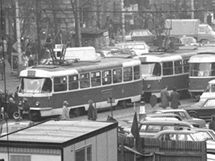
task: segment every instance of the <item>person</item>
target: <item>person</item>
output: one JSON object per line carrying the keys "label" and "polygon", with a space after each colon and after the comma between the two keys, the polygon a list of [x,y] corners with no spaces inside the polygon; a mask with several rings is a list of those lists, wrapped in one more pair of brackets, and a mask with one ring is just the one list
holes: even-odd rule
{"label": "person", "polygon": [[23,104],[22,107],[23,105],[22,118],[25,119],[29,119],[30,111],[30,106],[28,102],[27,98],[24,98],[23,100]]}
{"label": "person", "polygon": [[14,93],[14,97],[13,95],[15,103],[18,105],[19,99],[18,93],[19,89],[19,87],[18,85],[15,92]]}
{"label": "person", "polygon": [[215,132],[215,115],[212,115],[211,120],[209,124],[209,129],[214,130]]}
{"label": "person", "polygon": [[161,98],[161,102],[160,106],[163,108],[165,108],[169,107],[169,94],[167,89],[169,88],[166,86],[165,87],[165,88],[161,90],[161,94],[160,92]]}
{"label": "person", "polygon": [[61,119],[64,120],[69,120],[70,119],[68,106],[68,102],[65,100],[63,103],[62,112]]}
{"label": "person", "polygon": [[176,109],[179,107],[180,103],[180,96],[176,89],[176,87],[174,87],[173,90],[170,95],[170,102],[171,106],[170,104],[171,108]]}
{"label": "person", "polygon": [[140,121],[145,119],[146,115],[146,111],[145,102],[143,101],[141,101],[139,111],[139,119]]}
{"label": "person", "polygon": [[93,101],[91,100],[88,101],[89,106],[88,111],[88,120],[93,120],[94,122],[97,118],[97,111],[95,107],[93,105]]}
{"label": "person", "polygon": [[9,119],[14,119],[14,113],[17,112],[18,112],[18,108],[16,104],[15,103],[14,99],[11,97],[9,99],[8,108],[8,112],[7,110]]}

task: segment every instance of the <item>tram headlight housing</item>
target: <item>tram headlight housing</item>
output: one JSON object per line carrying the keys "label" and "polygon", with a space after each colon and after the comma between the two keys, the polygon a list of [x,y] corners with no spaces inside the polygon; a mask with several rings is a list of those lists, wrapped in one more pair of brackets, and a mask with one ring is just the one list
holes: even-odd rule
{"label": "tram headlight housing", "polygon": [[36,107],[39,107],[40,106],[40,102],[38,101],[36,101],[35,104]]}
{"label": "tram headlight housing", "polygon": [[147,84],[147,89],[151,88],[151,84]]}

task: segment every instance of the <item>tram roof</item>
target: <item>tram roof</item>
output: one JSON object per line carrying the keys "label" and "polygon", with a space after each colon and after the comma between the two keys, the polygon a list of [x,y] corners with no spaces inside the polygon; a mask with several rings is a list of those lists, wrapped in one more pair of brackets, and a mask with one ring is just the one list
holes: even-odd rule
{"label": "tram roof", "polygon": [[195,55],[191,57],[190,56],[189,63],[208,63],[215,62],[215,54],[198,54],[196,55]]}
{"label": "tram roof", "polygon": [[143,55],[139,56],[140,60],[143,62],[160,62],[171,61],[178,60],[182,60],[182,56],[178,55],[168,54],[170,53],[166,53],[162,54],[153,54]]}
{"label": "tram roof", "polygon": [[97,70],[115,67],[124,67],[134,65],[138,65],[140,64],[140,60],[136,60],[129,58],[123,58],[109,57],[107,58],[102,58],[101,61],[95,61],[87,62],[85,61],[75,62],[69,65],[40,65],[31,67],[21,71],[20,74],[21,77],[25,77],[29,76],[30,77],[32,73],[32,77],[51,77],[68,75],[77,74],[80,72],[95,71],[99,71]]}

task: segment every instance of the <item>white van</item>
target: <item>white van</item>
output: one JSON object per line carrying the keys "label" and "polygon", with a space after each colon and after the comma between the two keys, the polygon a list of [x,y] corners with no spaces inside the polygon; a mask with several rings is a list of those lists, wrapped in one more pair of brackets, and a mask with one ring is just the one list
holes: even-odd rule
{"label": "white van", "polygon": [[202,94],[200,97],[200,101],[203,102],[207,99],[210,98],[214,98],[215,96],[215,79],[214,79],[210,81],[209,80],[208,85],[206,89]]}
{"label": "white van", "polygon": [[198,31],[198,42],[205,44],[203,43],[214,42],[215,42],[215,32],[210,25],[206,24],[199,24]]}

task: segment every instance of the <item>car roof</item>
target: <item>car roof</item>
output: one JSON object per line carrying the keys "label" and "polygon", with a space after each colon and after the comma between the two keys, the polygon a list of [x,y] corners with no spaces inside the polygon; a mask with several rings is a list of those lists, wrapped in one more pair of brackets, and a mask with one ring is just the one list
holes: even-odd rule
{"label": "car roof", "polygon": [[184,109],[162,109],[164,110],[159,110],[157,111],[166,112],[186,112],[186,110]]}
{"label": "car roof", "polygon": [[177,115],[179,114],[169,113],[153,113],[146,116],[151,117],[175,117],[181,119],[182,119],[181,116]]}
{"label": "car roof", "polygon": [[139,123],[142,125],[187,125],[192,127],[192,124],[188,122],[175,120],[174,122],[174,120],[170,121],[160,120],[149,120],[147,121],[140,121]]}
{"label": "car roof", "polygon": [[174,134],[190,134],[198,132],[199,131],[197,131],[190,129],[191,130],[185,129],[176,130],[166,129],[168,130],[164,130],[157,132],[158,133],[153,136],[157,137],[163,134],[173,133]]}

